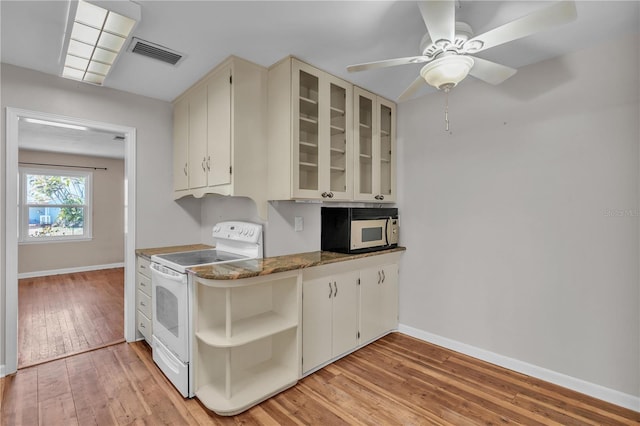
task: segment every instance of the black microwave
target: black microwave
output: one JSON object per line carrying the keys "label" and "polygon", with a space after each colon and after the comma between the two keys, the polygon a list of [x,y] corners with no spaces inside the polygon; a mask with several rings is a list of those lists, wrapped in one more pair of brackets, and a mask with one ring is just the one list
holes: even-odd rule
{"label": "black microwave", "polygon": [[347,207],[321,207],[321,250],[345,253],[363,253],[397,247],[399,234],[398,208],[369,208]]}

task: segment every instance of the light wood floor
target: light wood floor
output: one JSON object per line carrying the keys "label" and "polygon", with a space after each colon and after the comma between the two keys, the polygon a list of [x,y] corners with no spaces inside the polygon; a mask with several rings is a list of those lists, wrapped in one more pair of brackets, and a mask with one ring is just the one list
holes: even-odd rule
{"label": "light wood floor", "polygon": [[252,425],[428,425],[432,424],[459,425],[495,424],[627,425],[640,423],[640,413],[628,410],[422,342],[395,332],[301,380],[297,385],[233,418],[223,418],[207,411],[196,400],[183,399],[154,365],[149,347],[144,343],[120,344],[21,370],[16,375],[1,380],[2,402],[1,425],[122,425],[126,424],[213,425],[241,424]]}
{"label": "light wood floor", "polygon": [[19,280],[18,333],[18,367],[20,368],[115,343],[124,341],[124,268],[115,268],[96,271],[23,279]]}

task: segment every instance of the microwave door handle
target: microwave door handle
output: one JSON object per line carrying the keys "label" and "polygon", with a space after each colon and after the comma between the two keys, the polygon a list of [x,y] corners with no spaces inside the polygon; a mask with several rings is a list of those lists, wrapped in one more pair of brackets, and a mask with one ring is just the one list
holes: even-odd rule
{"label": "microwave door handle", "polygon": [[392,219],[391,217],[390,217],[386,219],[385,232],[386,246],[389,246],[390,240],[391,225]]}

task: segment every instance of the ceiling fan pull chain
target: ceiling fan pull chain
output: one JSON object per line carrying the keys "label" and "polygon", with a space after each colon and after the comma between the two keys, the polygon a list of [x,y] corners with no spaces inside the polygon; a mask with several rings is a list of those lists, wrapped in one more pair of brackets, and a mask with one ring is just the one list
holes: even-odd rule
{"label": "ceiling fan pull chain", "polygon": [[449,129],[448,108],[449,106],[449,89],[445,89],[445,97],[446,95],[445,102],[445,129],[448,133]]}

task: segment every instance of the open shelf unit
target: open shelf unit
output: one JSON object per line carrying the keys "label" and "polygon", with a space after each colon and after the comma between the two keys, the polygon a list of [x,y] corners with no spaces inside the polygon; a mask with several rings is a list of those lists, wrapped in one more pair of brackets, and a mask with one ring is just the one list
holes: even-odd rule
{"label": "open shelf unit", "polygon": [[297,382],[300,369],[300,354],[301,280],[300,275],[294,272],[237,280],[211,280],[196,278],[195,331],[196,338],[194,342],[195,394],[206,407],[221,415],[233,415],[252,406]]}

